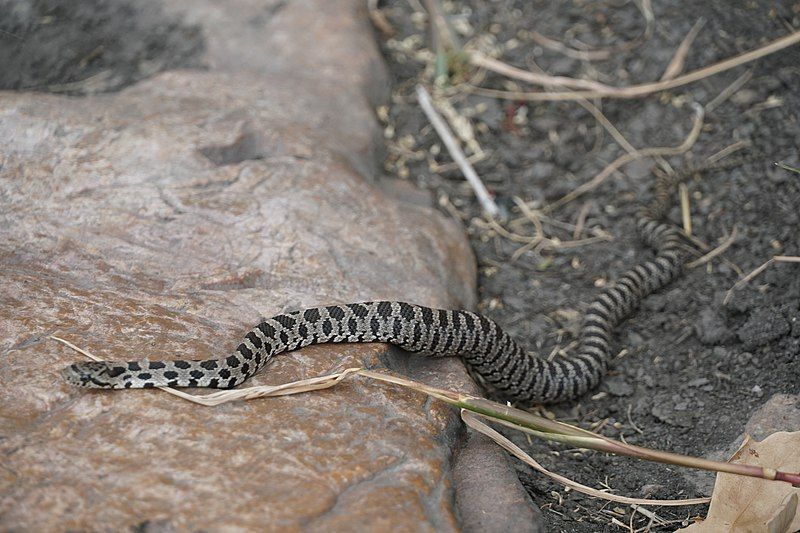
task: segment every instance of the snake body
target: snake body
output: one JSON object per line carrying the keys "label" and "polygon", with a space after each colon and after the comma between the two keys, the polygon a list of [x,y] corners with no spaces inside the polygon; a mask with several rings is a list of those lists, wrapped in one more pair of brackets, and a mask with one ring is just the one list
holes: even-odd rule
{"label": "snake body", "polygon": [[90,388],[149,388],[154,386],[228,388],[237,386],[259,371],[274,355],[313,344],[349,342],[381,342],[393,344],[407,351],[432,356],[457,356],[463,360],[471,374],[494,396],[520,404],[551,403],[575,399],[596,386],[605,374],[611,358],[610,343],[614,328],[632,313],[644,297],[666,285],[680,273],[682,266],[677,229],[670,224],[660,222],[646,212],[638,218],[637,228],[641,239],[656,250],[655,257],[626,272],[614,283],[606,287],[589,306],[583,320],[578,350],[570,356],[547,360],[528,353],[491,319],[469,311],[436,309],[395,301],[364,302],[311,308],[282,314],[263,320],[250,331],[229,357],[200,360],[110,362],[112,361],[74,363],[63,370],[64,377],[73,385]]}

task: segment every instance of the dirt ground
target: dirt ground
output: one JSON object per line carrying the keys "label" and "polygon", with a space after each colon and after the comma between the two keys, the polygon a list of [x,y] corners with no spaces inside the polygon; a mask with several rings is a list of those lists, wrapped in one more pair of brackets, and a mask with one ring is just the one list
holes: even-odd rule
{"label": "dirt ground", "polygon": [[[621,353],[600,389],[575,404],[548,408],[559,418],[635,444],[702,456],[725,449],[739,438],[750,415],[775,393],[800,393],[800,264],[776,263],[722,303],[733,283],[774,255],[800,255],[800,174],[774,166],[775,161],[798,166],[800,95],[800,47],[794,46],[766,58],[670,91],[631,100],[603,100],[601,111],[634,147],[678,146],[690,132],[694,101],[707,107],[701,134],[687,155],[667,158],[672,167],[703,159],[742,140],[750,145],[728,158],[753,157],[732,169],[709,172],[688,182],[693,234],[713,248],[736,230],[739,237],[721,257],[689,271],[669,288],[647,298],[639,312],[620,327],[615,343]],[[613,241],[536,250],[497,234],[482,221],[479,205],[415,101],[414,84],[431,79],[433,62],[426,18],[417,2],[393,0],[380,6],[396,33],[382,41],[395,84],[394,99],[385,113],[389,146],[385,171],[431,190],[444,211],[461,220],[468,231],[479,263],[480,309],[540,354],[570,348],[583,309],[604,282],[613,279],[649,253],[634,238],[634,214],[641,201],[652,197],[654,160],[645,159],[626,165],[595,190],[553,211],[543,230],[563,243],[574,239],[572,226],[585,219],[579,239],[607,231]],[[652,31],[646,33],[644,17],[633,1],[559,2],[519,0],[489,1],[444,2],[445,15],[463,46],[499,50],[503,61],[522,68],[622,85],[658,80],[684,37],[699,18],[706,19],[686,59],[685,72],[723,60],[800,29],[800,5],[796,2],[654,2]],[[470,86],[528,91],[534,88],[494,74],[465,70],[443,92],[458,114],[469,119],[486,157],[474,163],[477,171],[511,221],[505,227],[521,235],[534,235],[534,226],[516,207],[515,196],[536,209],[551,203],[593,177],[624,151],[585,109],[575,102],[528,102],[480,96]],[[546,467],[578,481],[633,497],[686,498],[709,495],[713,476],[513,437]],[[519,477],[543,512],[548,531],[618,531],[612,520],[644,530],[671,531],[705,513],[706,506],[655,509],[663,526],[629,508],[569,492],[519,463]],[[611,51],[608,59],[589,62],[541,47],[531,37],[533,31],[569,45]],[[749,80],[727,97],[718,96],[749,71]],[[674,208],[670,219],[681,221],[679,208]]]}
{"label": "dirt ground", "polygon": [[163,70],[184,67],[200,67],[199,58],[203,48],[203,38],[198,27],[186,25],[165,15],[157,2],[146,0],[139,4],[108,0],[0,0],[0,64],[5,65],[0,74],[0,90],[30,90],[78,95],[116,90]]}

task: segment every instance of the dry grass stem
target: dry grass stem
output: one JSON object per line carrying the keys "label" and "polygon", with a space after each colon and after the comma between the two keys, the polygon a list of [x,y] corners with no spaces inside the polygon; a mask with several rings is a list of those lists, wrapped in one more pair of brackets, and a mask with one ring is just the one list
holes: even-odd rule
{"label": "dry grass stem", "polygon": [[451,156],[475,192],[478,200],[486,213],[493,218],[499,216],[499,209],[472,166],[467,159],[446,123],[434,108],[429,92],[422,86],[417,84],[416,91],[420,106],[447,148]]}
{"label": "dry grass stem", "polygon": [[463,224],[465,217],[452,203],[449,198],[446,194],[442,194],[439,198],[438,204],[446,210],[453,220],[459,223],[459,224]]}
{"label": "dry grass stem", "polygon": [[585,48],[573,48],[553,39],[547,37],[535,31],[530,31],[529,35],[533,41],[543,47],[562,54],[566,56],[584,61],[603,60],[608,59],[612,54],[633,49],[651,36],[655,22],[655,18],[652,9],[651,0],[640,0],[635,2],[637,7],[642,14],[645,20],[645,28],[640,36],[631,41],[620,44],[612,48],[602,49],[589,49],[583,43],[579,43]]}
{"label": "dry grass stem", "polygon": [[244,388],[218,391],[207,395],[201,395],[188,394],[176,389],[163,388],[169,392],[189,401],[206,406],[214,406],[235,401],[248,400],[265,397],[273,397],[298,394],[332,387],[351,375],[359,372],[361,368],[349,368],[341,372],[287,383],[273,386],[268,385],[248,387]]}
{"label": "dry grass stem", "polygon": [[566,241],[561,241],[554,245],[553,248],[564,249],[572,249],[585,246],[602,242],[607,242],[614,239],[609,235],[605,235],[601,236],[597,236],[574,240]]}
{"label": "dry grass stem", "polygon": [[710,166],[734,153],[746,147],[750,146],[750,142],[746,141],[740,140],[720,150],[706,159],[706,161]]}
{"label": "dry grass stem", "polygon": [[573,239],[575,240],[579,239],[583,231],[586,219],[590,210],[592,206],[592,202],[585,202],[579,212],[576,222],[575,228],[573,231]]}
{"label": "dry grass stem", "polygon": [[512,253],[511,258],[512,262],[516,261],[526,253],[532,250],[534,250],[537,254],[541,252],[542,244],[541,242],[537,243],[538,242],[531,242],[523,245],[518,248]]}
{"label": "dry grass stem", "polygon": [[735,80],[718,94],[718,95],[705,106],[708,112],[710,113],[726,101],[749,81],[752,77],[752,69],[749,69]]}
{"label": "dry grass stem", "polygon": [[463,145],[474,155],[485,157],[484,152],[476,139],[472,125],[467,119],[458,112],[448,99],[444,98],[439,98],[436,103],[438,110],[443,116],[450,128],[456,135]]}
{"label": "dry grass stem", "polygon": [[[704,252],[710,251],[713,247],[698,237],[694,235],[688,235],[682,232],[681,232],[690,242],[700,250]],[[698,255],[702,255],[695,250],[687,245],[687,249],[691,250]]]}
{"label": "dry grass stem", "polygon": [[694,505],[708,503],[711,498],[701,498],[682,500],[651,500],[614,495],[607,492],[583,485],[546,469],[512,442],[501,434],[484,423],[472,412],[462,409],[461,416],[466,425],[490,438],[510,453],[536,470],[557,482],[578,492],[594,497],[625,504],[672,506]]}
{"label": "dry grass stem", "polygon": [[534,210],[529,208],[522,199],[514,195],[513,200],[526,220],[530,221],[534,225],[537,236],[544,237],[544,231],[540,215]]}
{"label": "dry grass stem", "polygon": [[641,435],[644,435],[644,433],[642,429],[641,429],[633,422],[632,417],[632,404],[628,404],[627,414],[627,418],[628,422],[632,429]]}
{"label": "dry grass stem", "polygon": [[[470,61],[474,65],[508,77],[536,85],[547,87],[560,87],[583,92],[594,91],[590,94],[600,93],[610,87],[597,81],[572,78],[563,76],[554,76],[549,74],[533,72],[518,68],[487,56],[474,50],[470,55]],[[584,93],[580,97],[570,99],[587,98]],[[587,96],[591,98],[595,96]]]}
{"label": "dry grass stem", "polygon": [[516,430],[548,440],[568,443],[574,446],[591,449],[607,453],[678,466],[732,474],[763,479],[788,482],[796,487],[800,487],[800,472],[787,472],[764,467],[717,461],[646,448],[615,440],[604,435],[540,417],[525,411],[477,397],[464,396],[462,402],[456,404]]}
{"label": "dry grass stem", "polygon": [[727,292],[722,305],[727,305],[732,297],[735,290],[739,289],[750,281],[756,277],[772,264],[776,262],[783,262],[800,263],[800,256],[775,256],[752,271],[743,278],[735,283]]}
{"label": "dry grass stem", "polygon": [[705,22],[704,18],[700,17],[695,23],[685,37],[677,49],[660,80],[661,82],[673,79],[682,72],[685,64],[685,60],[687,56],[691,46]]}
{"label": "dry grass stem", "polygon": [[603,114],[598,108],[586,99],[580,99],[576,101],[593,115],[593,116],[617,142],[625,151],[632,155],[637,154],[637,151],[618,130]]}
{"label": "dry grass stem", "polygon": [[487,219],[485,222],[479,219],[475,219],[475,223],[480,227],[491,229],[501,236],[514,242],[526,244],[533,243],[537,243],[547,239],[541,236],[534,236],[522,235],[508,230],[500,224],[495,219]]}
{"label": "dry grass stem", "polygon": [[544,212],[548,213],[595,189],[623,165],[643,157],[680,155],[688,151],[697,139],[702,127],[704,115],[704,109],[698,104],[694,104],[695,115],[692,128],[685,140],[678,147],[658,147],[641,149],[635,154],[623,154],[606,167],[592,179],[542,209]]}
{"label": "dry grass stem", "polygon": [[545,36],[535,31],[530,31],[529,35],[532,40],[544,48],[560,53],[568,57],[584,61],[607,60],[611,55],[613,51],[604,49],[594,50],[581,50],[570,47],[561,42]]}
{"label": "dry grass stem", "polygon": [[[455,170],[460,170],[458,164],[454,162],[441,164],[434,160],[433,157],[430,157],[428,167],[430,171],[439,174],[451,172]],[[487,159],[487,153],[483,151],[472,155],[466,159],[473,165]]]}
{"label": "dry grass stem", "polygon": [[705,264],[722,254],[734,243],[738,235],[738,232],[736,226],[734,226],[729,237],[722,242],[721,244],[699,258],[686,264],[686,267],[692,269]]}
{"label": "dry grass stem", "polygon": [[445,15],[444,11],[438,0],[424,0],[424,10],[430,18],[432,34],[435,45],[434,48],[443,48],[453,50],[458,48],[458,42]]}
{"label": "dry grass stem", "polygon": [[525,245],[516,251],[511,259],[516,259],[525,252],[537,246],[549,249],[571,249],[601,242],[606,242],[614,239],[607,234],[580,239],[563,241],[556,239],[546,237],[537,230],[537,234],[533,236],[524,235],[510,231],[504,227],[494,219],[487,218],[485,221],[480,219],[475,219],[474,223],[484,229],[490,229],[496,232],[500,236],[517,243]]}
{"label": "dry grass stem", "polygon": [[102,361],[102,359],[93,355],[89,352],[78,347],[74,344],[66,340],[61,338],[54,335],[51,335],[48,337],[65,345],[75,351],[95,361]]}
{"label": "dry grass stem", "polygon": [[[237,400],[245,400],[269,396],[278,396],[322,389],[333,386],[350,375],[359,375],[413,389],[457,407],[468,410],[519,431],[552,441],[567,443],[574,447],[585,448],[657,462],[779,481],[786,481],[800,487],[800,474],[753,466],[718,462],[630,445],[581,428],[548,419],[520,409],[479,397],[441,389],[393,375],[357,368],[351,368],[342,372],[274,386],[260,386],[221,391],[203,396],[196,396],[165,387],[159,388],[194,403],[210,406]],[[61,338],[52,338],[93,359],[97,358]],[[796,260],[800,263],[800,258],[791,258],[780,256],[782,260]],[[655,500],[646,500],[647,504],[655,504]]]}
{"label": "dry grass stem", "polygon": [[687,235],[692,235],[691,209],[690,204],[690,199],[687,185],[683,182],[679,184],[679,192],[681,212],[682,223],[684,231]]}
{"label": "dry grass stem", "polygon": [[[518,198],[519,203],[516,205],[524,205],[526,210],[535,214],[535,217],[542,222],[560,229],[572,232],[576,229],[576,225],[556,219],[545,214],[538,210],[534,210],[526,203]],[[509,227],[516,227],[531,221],[530,215],[526,214],[524,216],[514,219],[508,223]],[[603,236],[610,240],[613,240],[613,236],[601,228],[590,228],[592,233],[596,236]],[[521,208],[521,212],[526,213],[526,211]]]}
{"label": "dry grass stem", "polygon": [[[515,228],[527,222],[533,223],[535,235],[529,237],[513,232],[516,237],[515,242],[523,242],[524,238],[530,239],[512,253],[511,260],[516,261],[525,253],[531,250],[539,252],[546,247],[552,249],[556,248],[565,249],[588,245],[598,242],[614,240],[613,236],[602,230],[596,228],[591,232],[595,235],[581,240],[580,236],[583,232],[586,217],[592,202],[587,202],[578,217],[578,226],[556,220],[541,213],[531,208],[520,198],[515,196],[513,200],[523,216],[508,223],[509,228]],[[543,221],[558,228],[572,232],[573,240],[569,241],[563,241],[552,238],[547,238],[544,230]]]}
{"label": "dry grass stem", "polygon": [[378,7],[378,0],[367,0],[367,6],[369,18],[375,27],[386,37],[390,37],[395,35],[395,30],[381,10]]}
{"label": "dry grass stem", "polygon": [[489,90],[485,89],[479,92],[493,96],[518,100],[576,100],[582,98],[636,98],[688,84],[720,73],[763,57],[800,42],[800,32],[793,32],[761,47],[672,79],[624,87],[616,87],[593,81],[535,73],[517,68],[486,56],[478,52],[473,52],[469,58],[475,66],[487,69],[497,73],[536,85],[546,86],[556,86],[575,90],[564,92],[543,92],[531,93]]}

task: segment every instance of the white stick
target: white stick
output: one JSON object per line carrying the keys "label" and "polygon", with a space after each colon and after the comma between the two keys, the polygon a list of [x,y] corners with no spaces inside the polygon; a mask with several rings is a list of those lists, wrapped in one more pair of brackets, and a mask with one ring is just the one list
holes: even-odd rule
{"label": "white stick", "polygon": [[499,214],[499,209],[472,166],[467,159],[453,135],[449,127],[435,109],[428,91],[421,85],[416,85],[416,91],[419,103],[434,128],[444,143],[454,161],[474,190],[483,210],[493,218]]}

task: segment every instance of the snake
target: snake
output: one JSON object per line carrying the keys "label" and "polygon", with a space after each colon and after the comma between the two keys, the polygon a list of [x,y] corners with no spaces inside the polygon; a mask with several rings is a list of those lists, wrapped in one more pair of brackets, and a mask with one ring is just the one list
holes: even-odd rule
{"label": "snake", "polygon": [[246,334],[234,352],[226,357],[195,360],[132,361],[128,362],[98,361],[74,363],[63,369],[62,374],[68,383],[79,387],[105,389],[136,389],[157,387],[200,387],[224,389],[236,387],[258,372],[276,355],[314,344],[379,342],[391,344],[409,352],[430,356],[451,356],[461,358],[471,376],[493,397],[525,406],[573,401],[599,385],[613,358],[611,342],[616,327],[631,315],[645,297],[667,285],[682,273],[684,254],[678,228],[664,219],[666,190],[683,177],[684,173],[671,180],[660,180],[654,203],[639,210],[636,223],[639,238],[656,252],[654,256],[628,270],[601,290],[591,302],[583,316],[577,348],[572,354],[549,359],[528,351],[519,344],[492,319],[472,311],[439,309],[398,301],[375,301],[321,306],[280,314],[262,320]]}

